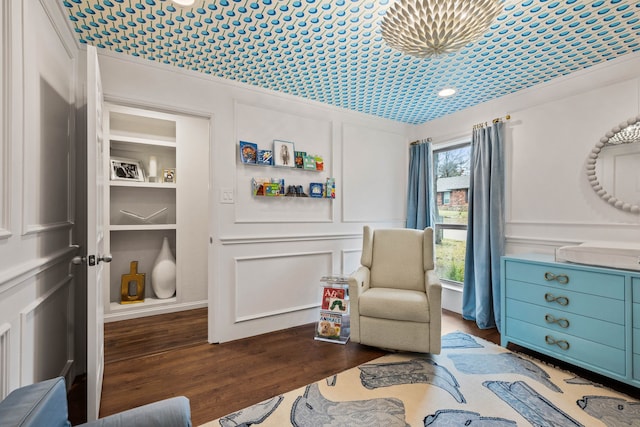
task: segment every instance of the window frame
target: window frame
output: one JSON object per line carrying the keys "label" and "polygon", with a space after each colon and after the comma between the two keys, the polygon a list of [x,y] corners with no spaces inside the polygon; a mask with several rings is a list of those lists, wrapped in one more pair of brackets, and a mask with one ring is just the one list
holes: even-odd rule
{"label": "window frame", "polygon": [[[454,224],[441,222],[437,222],[437,213],[438,209],[437,204],[437,180],[436,159],[437,153],[456,149],[467,146],[468,146],[471,151],[471,145],[472,141],[470,136],[464,138],[450,141],[435,145],[432,145],[432,156],[431,173],[433,181],[433,190],[436,197],[434,197],[436,205],[434,207],[434,223],[433,228],[435,233],[446,230],[468,230],[468,224]],[[463,283],[440,277],[441,283],[446,287],[459,290],[463,289]],[[469,189],[467,189],[465,196],[466,202],[469,203]],[[444,206],[444,191],[442,191],[442,203]],[[436,250],[434,241],[434,251]]]}

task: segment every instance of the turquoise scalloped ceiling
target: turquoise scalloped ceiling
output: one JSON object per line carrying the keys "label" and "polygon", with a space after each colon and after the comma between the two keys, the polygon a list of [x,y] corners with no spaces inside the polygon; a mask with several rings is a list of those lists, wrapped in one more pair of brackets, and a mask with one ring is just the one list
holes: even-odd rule
{"label": "turquoise scalloped ceiling", "polygon": [[[105,49],[309,99],[339,107],[412,124],[420,124],[486,101],[640,50],[640,2],[621,1],[533,0],[505,3],[504,10],[486,34],[457,53],[421,60],[400,53],[386,46],[380,35],[380,21],[391,1],[311,0],[289,1],[267,0],[197,0],[193,7],[177,8],[168,0],[60,0],[79,41]],[[444,87],[455,87],[459,93],[449,99],[437,98],[436,93]]]}

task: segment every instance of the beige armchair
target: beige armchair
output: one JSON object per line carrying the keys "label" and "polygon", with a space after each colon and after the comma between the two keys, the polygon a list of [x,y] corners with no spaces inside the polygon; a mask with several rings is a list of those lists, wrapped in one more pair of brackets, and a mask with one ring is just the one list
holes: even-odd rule
{"label": "beige armchair", "polygon": [[435,272],[433,231],[430,227],[423,230],[401,229],[372,229],[365,225],[363,236],[363,248],[360,268],[349,277],[349,292],[351,311],[351,339],[362,344],[383,348],[405,351],[439,354],[441,350],[441,284]]}

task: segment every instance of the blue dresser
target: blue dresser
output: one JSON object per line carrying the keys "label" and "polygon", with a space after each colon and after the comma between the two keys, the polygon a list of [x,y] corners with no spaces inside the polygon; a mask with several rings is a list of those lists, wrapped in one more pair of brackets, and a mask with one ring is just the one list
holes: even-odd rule
{"label": "blue dresser", "polygon": [[501,343],[504,347],[510,342],[632,385],[640,386],[640,273],[629,271],[554,262],[553,257],[544,255],[520,255],[502,257],[501,282],[502,322],[501,327]]}

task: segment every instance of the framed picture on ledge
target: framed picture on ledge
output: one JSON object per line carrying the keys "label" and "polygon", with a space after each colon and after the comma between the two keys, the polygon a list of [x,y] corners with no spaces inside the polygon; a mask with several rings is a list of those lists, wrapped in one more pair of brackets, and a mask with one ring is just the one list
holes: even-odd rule
{"label": "framed picture on ledge", "polygon": [[123,180],[144,182],[145,179],[141,161],[121,158],[110,158],[110,176],[111,180]]}
{"label": "framed picture on ledge", "polygon": [[278,140],[274,140],[273,145],[273,154],[272,152],[274,166],[280,167],[284,167],[295,168],[296,166],[295,162],[294,147],[294,143]]}

